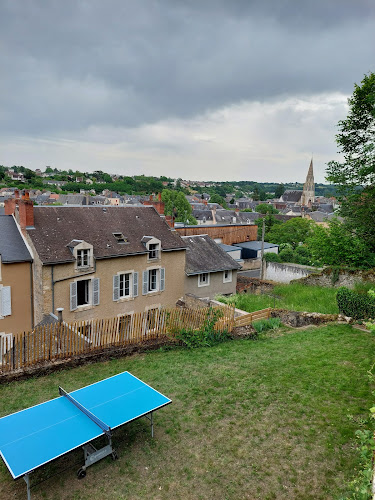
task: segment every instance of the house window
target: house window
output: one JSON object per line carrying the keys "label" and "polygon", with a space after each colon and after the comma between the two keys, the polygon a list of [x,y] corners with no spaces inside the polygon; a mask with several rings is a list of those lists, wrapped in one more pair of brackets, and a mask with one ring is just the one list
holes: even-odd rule
{"label": "house window", "polygon": [[89,267],[90,259],[90,253],[89,249],[80,249],[82,250],[77,250],[77,266],[78,268]]}
{"label": "house window", "polygon": [[154,260],[159,258],[159,244],[155,243],[151,244],[149,244],[149,260]]}
{"label": "house window", "polygon": [[100,293],[100,278],[94,278],[92,279],[82,280],[78,280],[70,283],[70,311],[76,310],[79,306],[99,305]]}
{"label": "house window", "polygon": [[198,286],[200,287],[204,286],[208,286],[209,284],[209,273],[201,273],[198,277]]}
{"label": "house window", "polygon": [[143,275],[142,294],[146,295],[149,293],[160,291],[164,291],[165,287],[165,268],[154,268],[143,271]]}
{"label": "house window", "polygon": [[117,301],[120,299],[128,299],[133,298],[138,296],[138,273],[133,271],[129,271],[127,272],[120,272],[113,276],[113,301]]}
{"label": "house window", "polygon": [[232,282],[232,270],[225,270],[223,273],[223,281],[224,283],[228,282]]}
{"label": "house window", "polygon": [[157,326],[158,314],[159,308],[152,308],[147,311],[146,328],[148,331],[153,330],[155,330]]}
{"label": "house window", "polygon": [[157,291],[157,280],[158,270],[156,269],[150,269],[148,273],[148,291],[151,292],[153,291]]}
{"label": "house window", "polygon": [[121,339],[128,338],[130,337],[132,322],[132,314],[125,314],[127,315],[123,315],[119,316],[118,327],[118,331],[120,338]]}
{"label": "house window", "polygon": [[90,284],[91,280],[81,280],[77,282],[77,306],[79,306],[86,305],[90,303]]}
{"label": "house window", "polygon": [[130,290],[131,282],[131,275],[130,273],[126,273],[124,274],[120,274],[119,277],[119,296],[120,298],[129,297],[131,294],[131,288]]}
{"label": "house window", "polygon": [[6,316],[10,316],[12,314],[11,307],[11,287],[9,286],[1,286],[0,284],[0,319]]}

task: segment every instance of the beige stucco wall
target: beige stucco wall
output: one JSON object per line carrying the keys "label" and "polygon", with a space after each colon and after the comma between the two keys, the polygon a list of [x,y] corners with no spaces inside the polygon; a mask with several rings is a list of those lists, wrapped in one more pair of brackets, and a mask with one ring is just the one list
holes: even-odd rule
{"label": "beige stucco wall", "polygon": [[[63,318],[67,322],[84,320],[114,317],[121,314],[144,311],[148,308],[157,306],[174,307],[177,300],[184,295],[184,286],[185,250],[180,251],[162,252],[159,260],[148,261],[147,255],[143,255],[97,260],[92,271],[85,273],[75,270],[74,263],[45,266],[41,267],[41,290],[43,299],[38,316],[52,312],[56,313],[57,308],[64,307]],[[77,279],[93,279],[100,278],[100,303],[96,306],[82,306],[74,311],[70,311],[70,283]],[[113,301],[113,276],[121,271],[126,272],[134,271],[138,273],[138,296],[130,299],[125,298],[118,301]],[[148,268],[161,267],[165,268],[165,290],[142,295],[142,272]],[[52,268],[53,266],[54,294],[54,312],[52,301]]]}
{"label": "beige stucco wall", "polygon": [[185,293],[193,294],[198,297],[204,298],[209,297],[207,298],[213,299],[216,295],[221,294],[236,294],[237,271],[233,269],[232,274],[232,281],[230,282],[223,283],[223,272],[210,273],[210,281],[208,286],[198,286],[198,275],[190,276],[185,276]]}
{"label": "beige stucco wall", "polygon": [[11,286],[11,315],[3,317],[0,321],[0,332],[11,333],[16,334],[25,331],[30,331],[32,328],[31,283],[31,263],[25,262],[23,263],[11,263],[7,264],[1,263],[0,286]]}

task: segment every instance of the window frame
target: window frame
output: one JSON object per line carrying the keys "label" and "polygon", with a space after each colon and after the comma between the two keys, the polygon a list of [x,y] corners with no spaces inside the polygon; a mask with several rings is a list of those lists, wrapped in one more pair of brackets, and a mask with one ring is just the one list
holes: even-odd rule
{"label": "window frame", "polygon": [[[206,272],[207,273],[200,273],[198,276],[198,287],[210,286],[210,273]],[[205,281],[204,282],[202,278],[205,276],[207,276],[207,280]]]}
{"label": "window frame", "polygon": [[[224,270],[223,273],[223,283],[231,283],[233,279],[232,274],[233,276],[233,274],[232,270]],[[228,277],[225,276],[226,273],[228,273]]]}

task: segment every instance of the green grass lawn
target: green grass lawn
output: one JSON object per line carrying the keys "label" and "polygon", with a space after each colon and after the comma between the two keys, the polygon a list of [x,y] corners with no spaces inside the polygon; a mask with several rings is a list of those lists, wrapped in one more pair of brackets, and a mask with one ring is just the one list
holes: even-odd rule
{"label": "green grass lawn", "polygon": [[245,311],[250,312],[269,307],[284,308],[297,311],[316,312],[328,314],[335,314],[339,313],[336,301],[336,296],[337,290],[333,288],[320,287],[316,286],[308,286],[300,284],[289,284],[287,285],[278,285],[274,287],[272,294],[268,295],[258,295],[247,293],[243,293],[228,297],[220,298],[220,300],[230,303],[234,303],[236,307]]}
{"label": "green grass lawn", "polygon": [[[167,351],[157,351],[61,371],[48,376],[0,385],[0,416],[57,396],[58,384],[70,391],[115,374],[127,370],[173,399],[173,403],[155,413],[155,438],[151,439],[148,421],[144,418],[115,431],[114,440],[120,459],[114,462],[108,457],[88,469],[86,479],[78,480],[75,475],[82,462],[82,451],[78,450],[33,475],[34,483],[52,474],[57,474],[32,489],[33,499],[148,499],[334,499],[345,493],[345,484],[351,477],[358,462],[354,433],[373,405],[367,372],[372,365],[374,354],[374,338],[368,333],[353,329],[347,325],[331,325],[323,327],[294,330],[284,330],[256,341],[246,340],[229,341],[211,348],[188,349],[178,348]],[[25,499],[24,480],[14,482],[2,462],[0,468],[0,499]]]}

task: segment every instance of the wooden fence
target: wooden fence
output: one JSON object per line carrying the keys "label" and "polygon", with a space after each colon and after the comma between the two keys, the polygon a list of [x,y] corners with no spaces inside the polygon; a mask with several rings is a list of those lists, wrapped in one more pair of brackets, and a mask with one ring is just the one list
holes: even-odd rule
{"label": "wooden fence", "polygon": [[[18,370],[45,362],[51,361],[103,350],[109,347],[123,347],[140,344],[146,341],[157,339],[168,339],[173,340],[176,332],[184,328],[190,328],[197,329],[203,326],[206,321],[213,317],[217,308],[201,309],[197,310],[174,308],[172,309],[154,309],[141,313],[130,314],[108,319],[101,319],[70,323],[56,323],[39,327],[30,332],[0,337],[0,372],[6,372]],[[214,327],[218,331],[232,331],[234,324],[234,308],[230,306],[219,307],[220,313]]]}
{"label": "wooden fence", "polygon": [[272,308],[267,308],[265,309],[246,314],[239,316],[234,319],[234,323],[235,327],[245,326],[250,324],[255,321],[263,319],[269,319],[270,317]]}

